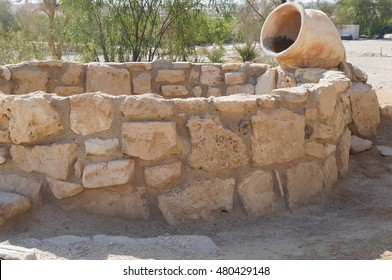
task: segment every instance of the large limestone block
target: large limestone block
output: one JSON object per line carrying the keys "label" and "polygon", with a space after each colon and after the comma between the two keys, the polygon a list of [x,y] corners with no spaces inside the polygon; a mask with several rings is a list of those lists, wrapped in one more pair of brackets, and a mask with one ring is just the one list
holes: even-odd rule
{"label": "large limestone block", "polygon": [[180,178],[182,169],[182,165],[181,161],[176,161],[174,162],[151,166],[144,166],[144,175],[145,183],[149,186],[157,188],[162,188],[179,178]]}
{"label": "large limestone block", "polygon": [[265,113],[260,111],[255,115],[251,117],[252,129],[251,143],[253,160],[258,166],[265,166],[274,163],[284,163],[295,159],[303,155],[304,151],[304,143],[305,117],[294,113],[286,109],[282,108],[269,113]]}
{"label": "large limestone block", "polygon": [[7,220],[27,211],[30,207],[30,203],[29,199],[21,195],[13,193],[1,192],[0,193],[0,225],[1,225]]}
{"label": "large limestone block", "polygon": [[246,82],[247,78],[247,76],[245,72],[235,72],[233,73],[226,73],[225,76],[225,83],[228,85],[233,85],[242,84]]}
{"label": "large limestone block", "polygon": [[84,72],[84,65],[79,63],[73,63],[69,62],[65,64],[67,65],[67,67],[64,73],[61,78],[61,82],[66,85],[74,85],[72,86],[80,85],[82,81]]}
{"label": "large limestone block", "polygon": [[12,142],[16,144],[36,142],[44,139],[51,135],[55,134],[63,129],[60,122],[61,117],[55,110],[51,104],[51,102],[45,99],[42,94],[34,93],[34,94],[26,96],[14,98],[6,107],[9,112],[9,131]]}
{"label": "large limestone block", "polygon": [[303,103],[307,101],[309,92],[307,88],[303,86],[299,86],[297,87],[283,88],[271,90],[273,91],[270,93],[276,96],[280,99],[286,101],[284,102],[293,103]]}
{"label": "large limestone block", "polygon": [[245,85],[234,85],[228,86],[226,91],[226,95],[241,94],[251,94],[249,95],[255,94],[255,86],[251,84],[247,84]]}
{"label": "large limestone block", "polygon": [[146,72],[148,73],[142,73],[132,79],[133,89],[133,93],[136,94],[141,94],[150,93],[152,92],[151,81],[152,78],[150,73]]}
{"label": "large limestone block", "polygon": [[189,165],[193,168],[212,172],[240,167],[248,164],[248,158],[246,145],[242,138],[222,124],[219,118],[214,118],[213,116],[206,114],[207,115],[193,116],[189,118],[186,125],[189,133],[192,146],[191,152],[188,158]]}
{"label": "large limestone block", "polygon": [[178,83],[185,82],[185,71],[181,70],[159,70],[157,74],[156,81],[158,83]]}
{"label": "large limestone block", "polygon": [[119,145],[119,141],[117,138],[105,139],[93,138],[85,141],[86,154],[88,155],[105,156],[112,154],[118,150]]}
{"label": "large limestone block", "polygon": [[222,72],[220,67],[216,66],[209,65],[205,65],[201,67],[201,71],[200,82],[203,85],[214,86],[222,84],[223,82]]}
{"label": "large limestone block", "polygon": [[78,134],[87,135],[107,130],[111,127],[113,119],[113,106],[112,101],[107,95],[98,93],[96,94],[84,94],[70,97],[70,126],[73,131]]}
{"label": "large limestone block", "polygon": [[211,221],[223,211],[227,212],[232,210],[233,202],[233,197],[235,182],[234,178],[224,179],[215,178],[215,179],[194,182],[189,184],[182,189],[169,192],[158,196],[158,205],[165,219],[168,223],[173,225],[204,221]]}
{"label": "large limestone block", "polygon": [[14,91],[15,94],[24,94],[37,91],[46,91],[46,85],[48,82],[48,73],[45,71],[40,71],[36,69],[32,70],[16,70],[12,69],[12,78],[17,84],[17,85]]}
{"label": "large limestone block", "polygon": [[152,160],[160,158],[166,154],[177,146],[177,141],[176,126],[175,122],[129,122],[127,123],[123,123],[122,128],[122,145],[123,152],[131,156],[138,157],[145,160]]}
{"label": "large limestone block", "polygon": [[120,109],[121,113],[127,118],[138,119],[158,119],[169,118],[174,115],[174,110],[173,105],[171,101],[166,100],[160,96],[155,94],[145,94],[137,96],[128,96],[123,102]]}
{"label": "large limestone block", "polygon": [[260,98],[259,96],[251,95],[243,95],[239,94],[237,95],[233,95],[225,96],[213,99],[213,103],[215,107],[218,111],[233,114],[246,112],[256,108],[258,98]]}
{"label": "large limestone block", "polygon": [[378,99],[375,91],[371,89],[369,85],[358,83],[353,83],[352,89],[350,91],[351,108],[352,112],[352,117],[355,127],[360,135],[364,137],[375,137],[377,134],[377,128],[380,122],[380,116]]}
{"label": "large limestone block", "polygon": [[287,179],[288,201],[288,206],[292,209],[313,203],[316,203],[321,201],[323,193],[323,188],[324,176],[322,171],[318,165],[313,160],[308,162],[303,162],[299,163],[288,169],[286,173]]}
{"label": "large limestone block", "polygon": [[337,182],[338,178],[338,168],[336,159],[334,155],[330,155],[324,163],[322,171],[323,171],[324,177],[324,182],[325,192],[328,196],[330,192],[333,185]]}
{"label": "large limestone block", "polygon": [[319,115],[322,118],[329,118],[333,116],[337,99],[337,92],[334,86],[331,82],[326,82],[315,85],[311,88],[310,89],[311,93],[316,97],[316,102]]}
{"label": "large limestone block", "polygon": [[261,170],[257,170],[249,174],[239,183],[238,187],[238,192],[243,205],[248,215],[253,216],[259,216],[274,208],[275,206],[275,198],[273,186],[273,177],[271,172]]}
{"label": "large limestone block", "polygon": [[120,216],[128,219],[145,220],[149,219],[150,215],[150,211],[148,203],[145,197],[146,193],[145,188],[134,188],[128,185],[94,189],[86,189],[81,193],[79,195],[64,199],[60,201],[61,206],[64,210],[69,211],[74,210],[91,212],[92,213],[109,216]]}
{"label": "large limestone block", "polygon": [[129,182],[134,174],[134,160],[128,159],[124,159],[120,160],[115,160],[107,162],[90,163],[85,167],[83,171],[82,181],[84,188],[98,188],[110,186],[119,185],[125,184]]}
{"label": "large limestone block", "polygon": [[101,91],[109,94],[116,95],[120,95],[124,94],[126,95],[131,94],[131,83],[130,76],[129,72],[125,69],[118,69],[111,67],[107,65],[96,63],[90,63],[87,68],[86,81],[86,92],[94,92]]}
{"label": "large limestone block", "polygon": [[189,90],[183,85],[163,85],[162,88],[162,95],[165,97],[185,97],[189,95]]}
{"label": "large limestone block", "polygon": [[73,196],[78,194],[83,191],[83,187],[80,184],[76,183],[67,182],[53,179],[54,178],[47,177],[47,180],[49,184],[49,186],[54,196],[58,199],[62,199],[64,198]]}
{"label": "large limestone block", "polygon": [[277,70],[274,68],[270,68],[263,74],[257,79],[257,83],[255,89],[255,94],[257,95],[270,94],[273,89],[276,89],[277,81]]}
{"label": "large limestone block", "polygon": [[40,193],[42,185],[42,182],[38,181],[34,179],[30,176],[29,177],[10,173],[5,174],[0,174],[0,191],[19,194],[26,197],[30,199],[30,200],[33,205],[37,205],[40,201]]}
{"label": "large limestone block", "polygon": [[53,144],[48,146],[40,146],[28,147],[17,145],[13,145],[10,151],[13,162],[16,166],[27,172],[36,172],[43,173],[50,177],[62,180],[66,180],[70,174],[70,172],[76,159],[78,147],[78,144]]}
{"label": "large limestone block", "polygon": [[339,140],[337,145],[336,154],[336,158],[340,177],[345,177],[348,171],[349,163],[349,155],[351,135],[351,131],[347,128],[346,130]]}

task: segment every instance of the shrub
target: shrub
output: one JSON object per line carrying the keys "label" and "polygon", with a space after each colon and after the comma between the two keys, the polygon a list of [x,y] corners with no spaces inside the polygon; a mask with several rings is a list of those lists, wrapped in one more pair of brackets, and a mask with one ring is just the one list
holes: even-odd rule
{"label": "shrub", "polygon": [[255,44],[252,45],[248,44],[243,45],[245,46],[238,45],[234,46],[235,49],[238,54],[240,55],[243,62],[251,62],[256,60],[259,55],[259,53],[257,49]]}

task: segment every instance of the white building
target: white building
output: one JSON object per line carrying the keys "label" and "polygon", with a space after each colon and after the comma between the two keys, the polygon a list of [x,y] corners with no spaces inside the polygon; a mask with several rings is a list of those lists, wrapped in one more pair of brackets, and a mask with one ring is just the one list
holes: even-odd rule
{"label": "white building", "polygon": [[358,25],[343,25],[339,27],[339,31],[340,35],[351,35],[353,40],[358,40],[359,38],[359,32],[360,26]]}

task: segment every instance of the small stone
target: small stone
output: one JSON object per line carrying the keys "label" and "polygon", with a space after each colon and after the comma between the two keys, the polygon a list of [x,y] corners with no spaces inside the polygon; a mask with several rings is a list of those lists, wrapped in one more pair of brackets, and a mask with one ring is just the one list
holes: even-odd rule
{"label": "small stone", "polygon": [[193,95],[196,97],[202,97],[203,93],[203,91],[201,87],[199,86],[197,86],[193,88],[192,91]]}
{"label": "small stone", "polygon": [[350,153],[355,154],[359,153],[372,149],[373,144],[372,141],[361,138],[354,135],[351,135],[350,146]]}
{"label": "small stone", "polygon": [[271,94],[271,90],[276,89],[277,70],[274,68],[270,68],[262,75],[257,79],[257,83],[255,89],[255,95]]}
{"label": "small stone", "polygon": [[312,120],[316,120],[317,118],[317,112],[318,112],[316,108],[306,108],[305,111],[305,119],[310,121]]}
{"label": "small stone", "polygon": [[165,100],[161,96],[154,94],[142,94],[144,95],[132,96],[127,96],[123,102],[120,109],[121,113],[127,118],[136,119],[156,119],[169,118],[174,115],[174,107],[171,101]]}
{"label": "small stone", "polygon": [[300,86],[298,87],[286,88],[280,89],[280,88],[272,90],[271,94],[273,94],[277,96],[285,101],[289,103],[302,103],[307,101],[308,97],[308,91],[309,90],[304,87]]}
{"label": "small stone", "polygon": [[78,194],[83,191],[83,187],[80,184],[62,181],[56,180],[52,178],[48,177],[46,178],[49,184],[50,189],[51,189],[53,194],[57,199],[61,199],[73,196]]}
{"label": "small stone", "polygon": [[233,73],[226,73],[225,76],[225,83],[228,85],[233,85],[242,84],[246,82],[247,76],[245,72],[237,72]]}
{"label": "small stone", "polygon": [[3,220],[4,221],[10,219],[18,215],[27,211],[30,207],[30,203],[29,199],[21,195],[14,193],[0,192],[0,224],[1,226]]}
{"label": "small stone", "polygon": [[152,92],[151,81],[152,80],[151,73],[142,73],[132,79],[133,87],[133,93],[136,94],[141,94],[150,93]]}
{"label": "small stone", "polygon": [[38,181],[31,177],[32,176],[27,177],[20,175],[9,173],[5,174],[1,174],[0,179],[0,191],[8,193],[16,193],[28,198],[32,204],[37,206],[40,201],[40,193],[42,185],[42,182]]}
{"label": "small stone", "polygon": [[252,95],[228,95],[230,96],[226,96],[213,99],[213,103],[215,107],[218,111],[227,113],[231,114],[242,113],[250,111],[256,108],[258,96]]}
{"label": "small stone", "polygon": [[170,163],[151,166],[144,166],[144,176],[146,184],[151,187],[162,188],[181,177],[181,169],[182,165],[181,161],[176,161]]}
{"label": "small stone", "polygon": [[22,247],[5,244],[0,244],[0,259],[3,260],[36,260],[37,258],[34,249],[29,249]]}
{"label": "small stone", "polygon": [[323,78],[323,75],[327,70],[319,68],[299,68],[295,70],[295,78],[297,83],[319,83],[320,79]]}
{"label": "small stone", "polygon": [[355,80],[362,83],[366,83],[368,79],[368,78],[367,74],[357,67],[353,65],[352,66],[352,73]]}
{"label": "small stone", "polygon": [[200,83],[203,85],[213,86],[220,85],[223,83],[222,72],[220,68],[216,66],[205,65],[201,67],[201,72]]}
{"label": "small stone", "polygon": [[221,89],[220,88],[210,87],[208,88],[207,97],[219,97],[224,95]]}
{"label": "small stone", "polygon": [[185,82],[185,72],[182,70],[159,70],[157,74],[157,76],[155,80],[158,83],[178,83]]}
{"label": "small stone", "polygon": [[281,67],[278,67],[277,70],[277,84],[276,88],[280,88],[295,87],[297,84],[294,77],[295,75],[295,74],[288,71],[284,71]]}
{"label": "small stone", "polygon": [[6,162],[6,161],[5,157],[1,156],[0,157],[0,165]]}
{"label": "small stone", "polygon": [[378,151],[379,151],[381,155],[386,156],[392,156],[392,147],[385,146],[379,145],[380,146],[376,146]]}
{"label": "small stone", "polygon": [[233,204],[233,198],[235,182],[234,178],[224,179],[215,178],[208,180],[194,182],[187,185],[182,189],[169,192],[158,196],[158,205],[165,219],[169,224],[174,225],[204,221],[211,221],[222,213],[231,211]]}
{"label": "small stone", "polygon": [[187,86],[179,85],[166,85],[162,86],[162,95],[165,97],[184,97],[189,95],[189,90],[185,87]]}
{"label": "small stone", "polygon": [[100,156],[104,156],[112,154],[116,151],[117,151],[119,144],[119,142],[117,138],[107,139],[102,139],[95,138],[85,141],[86,153],[87,154],[88,154]]}
{"label": "small stone", "polygon": [[190,84],[195,85],[199,83],[200,70],[195,68],[194,68],[190,71],[189,78],[189,83],[192,83]]}
{"label": "small stone", "polygon": [[83,186],[86,188],[98,188],[110,186],[119,185],[125,184],[129,182],[134,174],[134,161],[129,159],[124,159],[120,160],[115,160],[107,162],[89,163],[84,169],[82,178]]}
{"label": "small stone", "polygon": [[249,95],[255,94],[255,86],[251,84],[247,84],[245,85],[236,85],[228,86],[226,91],[226,95],[243,94],[251,94]]}
{"label": "small stone", "polygon": [[11,78],[11,71],[5,66],[1,66],[0,69],[1,77],[7,81],[9,81]]}

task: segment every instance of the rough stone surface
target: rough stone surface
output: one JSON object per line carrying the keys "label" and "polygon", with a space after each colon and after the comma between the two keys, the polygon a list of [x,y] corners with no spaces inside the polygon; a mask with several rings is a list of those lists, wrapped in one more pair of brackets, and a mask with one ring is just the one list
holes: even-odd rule
{"label": "rough stone surface", "polygon": [[80,94],[84,93],[84,87],[74,86],[58,86],[56,87],[55,87],[54,91],[57,95],[62,96],[69,96],[73,95]]}
{"label": "rough stone surface", "polygon": [[313,161],[299,163],[292,167],[288,169],[286,173],[287,179],[288,201],[288,206],[292,209],[302,206],[318,202],[320,202],[322,198],[324,177],[323,173],[319,166]]}
{"label": "rough stone surface", "polygon": [[93,138],[85,141],[86,153],[87,154],[100,156],[104,156],[112,154],[118,149],[119,145],[119,141],[117,138],[105,139]]}
{"label": "rough stone surface", "polygon": [[130,76],[129,72],[125,69],[116,69],[107,65],[102,64],[98,63],[90,63],[87,68],[86,81],[86,92],[94,92],[101,91],[110,94],[114,95],[131,94],[131,85]]}
{"label": "rough stone surface", "polygon": [[2,78],[6,80],[7,81],[9,81],[11,78],[11,72],[7,67],[3,66],[0,67],[0,72],[1,74],[0,79]]}
{"label": "rough stone surface", "polygon": [[162,88],[162,95],[165,97],[184,97],[189,95],[189,90],[185,87],[187,86],[179,85],[163,85]]}
{"label": "rough stone surface", "polygon": [[3,260],[36,260],[37,258],[34,249],[29,249],[22,247],[5,244],[0,244],[0,259]]}
{"label": "rough stone surface", "polygon": [[46,178],[49,184],[49,186],[54,196],[58,199],[62,199],[64,198],[73,196],[78,194],[83,191],[83,187],[80,184],[62,181],[56,180],[52,178],[48,177]]}
{"label": "rough stone surface", "polygon": [[48,81],[48,73],[45,71],[29,70],[25,70],[18,70],[16,71],[12,70],[12,80],[16,81],[17,85],[14,91],[16,95],[17,94],[24,94],[37,91],[46,91],[46,85]]}
{"label": "rough stone surface", "polygon": [[11,144],[12,142],[10,136],[9,130],[0,130],[0,143],[5,144]]}
{"label": "rough stone surface", "polygon": [[173,106],[171,102],[164,99],[160,96],[155,94],[145,94],[138,96],[128,96],[123,102],[120,109],[121,112],[125,117],[135,119],[154,119],[169,118],[174,115],[174,111]]}
{"label": "rough stone surface", "polygon": [[351,108],[352,112],[352,118],[355,126],[360,136],[367,137],[375,137],[377,134],[377,128],[380,122],[380,116],[378,99],[375,91],[371,89],[368,85],[364,84],[357,83],[353,83],[352,89],[350,91]]}
{"label": "rough stone surface", "polygon": [[73,131],[78,134],[87,135],[95,133],[104,131],[110,128],[113,120],[113,107],[112,100],[106,95],[98,93],[94,94],[84,94],[70,97],[70,126]]}
{"label": "rough stone surface", "polygon": [[207,93],[207,97],[218,97],[224,95],[224,94],[220,88],[210,87],[209,86]]}
{"label": "rough stone surface", "polygon": [[138,157],[145,160],[152,160],[160,158],[165,155],[171,150],[177,146],[176,122],[129,122],[127,123],[123,123],[122,128],[122,138],[123,152],[131,156]]}
{"label": "rough stone surface", "polygon": [[66,70],[61,78],[61,82],[66,85],[77,85],[81,84],[84,72],[84,65],[79,63],[69,63],[68,61]]}
{"label": "rough stone surface", "polygon": [[337,182],[338,178],[338,168],[335,156],[331,154],[327,159],[324,164],[322,169],[324,176],[324,190],[327,196],[329,194],[333,185]]}
{"label": "rough stone surface", "polygon": [[226,95],[241,94],[251,94],[249,95],[255,94],[255,86],[251,84],[247,84],[245,85],[234,85],[228,86],[226,91]]}
{"label": "rough stone surface", "polygon": [[288,72],[289,71],[285,71],[280,67],[278,67],[277,70],[277,76],[278,74],[277,81],[277,85],[276,87],[278,88],[295,87],[297,84],[295,80],[294,73]]}
{"label": "rough stone surface", "polygon": [[329,126],[321,123],[316,123],[313,127],[313,137],[316,139],[329,139],[333,137],[334,133],[334,127]]}
{"label": "rough stone surface", "polygon": [[298,83],[318,83],[323,76],[323,75],[327,70],[319,68],[299,68],[295,70],[295,78]]}
{"label": "rough stone surface", "polygon": [[381,155],[386,156],[392,156],[392,147],[380,145],[379,146],[378,144],[377,149],[380,153]]}
{"label": "rough stone surface", "polygon": [[329,118],[333,116],[336,103],[337,99],[337,93],[333,84],[331,83],[320,83],[311,88],[310,91],[313,93],[316,98],[316,102],[319,115],[322,118]]}
{"label": "rough stone surface", "polygon": [[9,94],[11,93],[11,89],[9,85],[0,85],[0,92],[5,94]]}
{"label": "rough stone surface", "polygon": [[226,96],[218,98],[214,98],[213,101],[215,107],[218,111],[233,114],[246,112],[256,108],[258,96],[252,95],[228,95],[230,96]]}
{"label": "rough stone surface", "polygon": [[159,70],[157,74],[156,81],[158,83],[178,83],[185,82],[185,72],[182,70]]}
{"label": "rough stone surface", "polygon": [[277,99],[276,97],[269,94],[264,94],[266,95],[261,95],[259,99],[258,98],[258,103],[259,107],[269,109],[273,108],[277,102],[276,103]]}
{"label": "rough stone surface", "polygon": [[353,78],[357,81],[362,83],[366,83],[368,79],[368,78],[367,74],[357,67],[353,65],[352,66],[352,70]]}
{"label": "rough stone surface", "polygon": [[257,83],[255,89],[255,94],[257,95],[270,94],[273,89],[276,89],[277,77],[277,70],[274,68],[270,68],[262,75],[257,79]]}
{"label": "rough stone surface", "polygon": [[203,98],[190,98],[182,99],[178,98],[176,99],[172,99],[173,104],[174,103],[178,113],[187,113],[185,114],[196,112],[205,112],[207,111],[212,107],[210,103],[211,99]]}
{"label": "rough stone surface", "polygon": [[221,69],[217,66],[216,66],[205,65],[201,67],[201,71],[200,82],[203,85],[214,86],[219,85],[223,83],[222,73]]}
{"label": "rough stone surface", "polygon": [[291,103],[302,103],[307,101],[308,97],[308,89],[304,87],[300,86],[296,87],[286,88],[272,90],[271,94],[277,95],[278,97],[286,102]]}
{"label": "rough stone surface", "polygon": [[317,115],[318,111],[317,108],[306,108],[305,111],[305,116],[306,120],[312,121],[310,120],[315,120],[317,119]]}
{"label": "rough stone surface", "polygon": [[143,72],[147,71],[152,70],[152,63],[148,62],[127,62],[126,64],[125,62],[125,67],[126,67],[128,71],[133,72]]}
{"label": "rough stone surface", "polygon": [[197,86],[193,88],[192,91],[193,95],[196,97],[202,97],[203,93],[203,89],[199,86]]}
{"label": "rough stone surface", "polygon": [[340,139],[339,138],[338,144],[336,150],[336,158],[340,177],[345,177],[348,171],[349,163],[349,153],[350,147],[351,131],[347,128],[344,133]]}
{"label": "rough stone surface", "polygon": [[231,211],[233,204],[233,197],[235,182],[234,178],[224,179],[215,178],[213,179],[190,183],[182,189],[169,192],[158,196],[158,205],[165,219],[168,223],[173,225],[212,220],[224,211],[226,212]]}
{"label": "rough stone surface", "polygon": [[60,123],[60,116],[53,108],[50,102],[45,99],[41,94],[34,93],[34,94],[22,97],[18,97],[9,102],[7,108],[9,111],[9,127],[10,137],[15,144],[36,142],[44,139],[62,130],[63,128]]}
{"label": "rough stone surface", "polygon": [[248,164],[248,159],[246,146],[241,137],[227,128],[225,128],[219,119],[207,114],[206,115],[194,116],[189,118],[186,125],[188,129],[192,146],[191,152],[188,158],[189,165],[195,169],[205,170],[210,172],[235,168]]}
{"label": "rough stone surface", "polygon": [[107,162],[90,163],[85,167],[83,171],[82,181],[84,188],[98,188],[110,186],[126,184],[130,181],[134,174],[134,161],[130,159],[122,159],[120,160],[115,160]]}
{"label": "rough stone surface", "polygon": [[26,211],[30,208],[30,203],[29,199],[19,194],[3,192],[0,192],[0,225],[5,221],[14,217]]}
{"label": "rough stone surface", "polygon": [[324,159],[327,157],[336,150],[336,146],[332,144],[325,144],[319,143],[315,141],[311,141],[313,142],[306,143],[305,146],[305,152],[306,154],[320,159]]}
{"label": "rough stone surface", "polygon": [[273,187],[273,177],[271,172],[261,170],[257,170],[247,175],[238,185],[238,192],[243,205],[248,215],[253,216],[259,216],[269,211],[275,207],[275,197]]}
{"label": "rough stone surface", "polygon": [[199,83],[200,71],[201,70],[197,69],[193,68],[194,69],[191,69],[189,76],[189,82],[193,85],[197,84]]}
{"label": "rough stone surface", "polygon": [[260,111],[255,115],[251,117],[252,129],[251,143],[253,160],[258,166],[265,166],[274,163],[280,163],[289,161],[297,158],[303,155],[304,151],[304,142],[305,120],[304,116],[296,114],[286,109],[281,108],[270,113],[265,113]]}
{"label": "rough stone surface", "polygon": [[40,200],[40,193],[42,182],[37,181],[30,177],[26,177],[21,175],[6,173],[8,174],[0,174],[0,191],[4,192],[13,193],[19,194],[28,198],[29,198],[32,204],[35,205],[39,204]]}
{"label": "rough stone surface", "polygon": [[180,178],[181,174],[182,165],[181,161],[176,161],[174,162],[151,166],[144,166],[144,177],[145,181],[148,186],[158,188],[162,188],[177,179]]}
{"label": "rough stone surface", "polygon": [[47,146],[42,146],[26,147],[18,145],[12,145],[10,152],[12,157],[13,163],[23,170],[29,172],[36,172],[43,173],[50,177],[62,180],[66,180],[70,174],[70,172],[76,159],[78,147],[78,144],[54,144]]}
{"label": "rough stone surface", "polygon": [[242,84],[246,82],[247,78],[247,76],[245,72],[235,72],[233,73],[226,73],[225,76],[225,83],[228,85],[233,85]]}
{"label": "rough stone surface", "polygon": [[390,120],[392,119],[392,105],[382,104],[384,105],[380,105],[381,116],[383,119]]}
{"label": "rough stone surface", "polygon": [[238,70],[242,67],[243,63],[224,63],[226,64],[222,64],[222,70],[225,71],[234,71]]}
{"label": "rough stone surface", "polygon": [[152,91],[151,82],[152,76],[151,78],[151,73],[142,73],[132,79],[133,89],[133,93],[136,94],[140,94],[151,93]]}
{"label": "rough stone surface", "polygon": [[103,215],[112,216],[120,216],[128,219],[147,220],[150,216],[150,212],[147,200],[145,198],[145,188],[134,188],[127,185],[95,189],[87,189],[78,195],[73,197],[67,198],[60,201],[63,209],[67,211],[76,210],[80,210]]}
{"label": "rough stone surface", "polygon": [[351,135],[350,144],[350,153],[354,154],[366,151],[372,149],[373,145],[372,141],[365,139],[363,139],[354,135]]}

